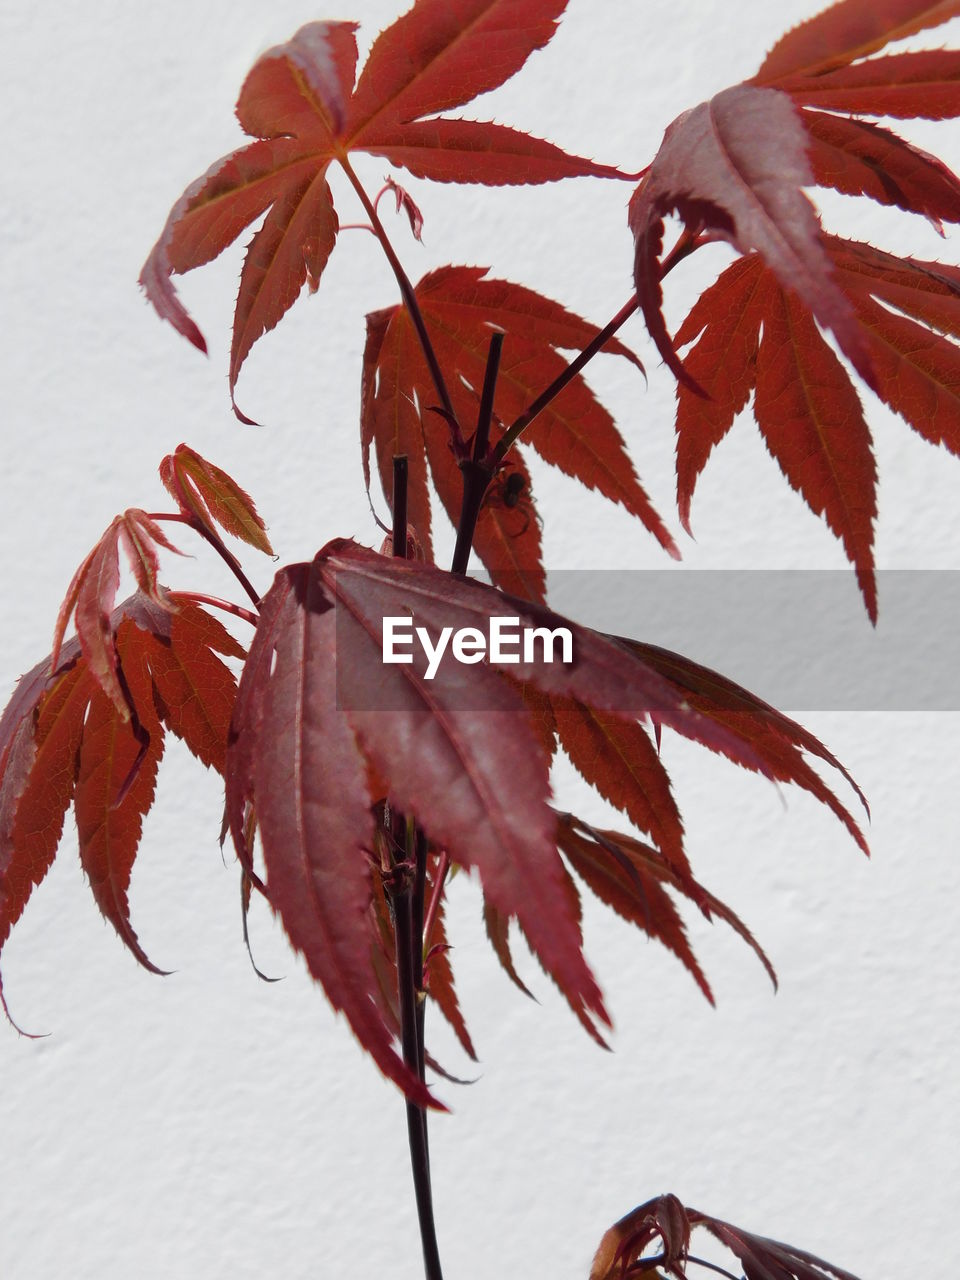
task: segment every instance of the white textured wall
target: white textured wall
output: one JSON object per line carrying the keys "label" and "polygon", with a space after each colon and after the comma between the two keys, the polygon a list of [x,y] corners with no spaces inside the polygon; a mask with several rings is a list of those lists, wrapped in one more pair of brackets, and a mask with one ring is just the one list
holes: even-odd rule
{"label": "white textured wall", "polygon": [[[952,1275],[957,1251],[956,909],[958,884],[957,715],[871,713],[804,717],[852,769],[873,803],[870,864],[820,808],[671,739],[666,745],[699,874],[747,918],[778,964],[783,988],[775,998],[754,959],[723,931],[691,919],[692,936],[718,991],[714,1012],[667,954],[595,911],[586,939],[618,1023],[615,1054],[597,1051],[533,965],[528,970],[543,1004],[526,1002],[501,974],[481,934],[477,886],[460,880],[452,891],[460,993],[483,1060],[476,1086],[439,1089],[455,1113],[432,1124],[439,1234],[448,1277],[583,1277],[604,1227],[640,1200],[669,1189],[691,1203],[818,1252],[862,1275]],[[0,201],[3,439],[0,479],[0,682],[4,691],[46,652],[57,607],[75,565],[118,509],[162,505],[156,463],[184,439],[253,489],[283,559],[304,559],[333,535],[377,540],[363,493],[355,426],[364,312],[395,300],[392,282],[369,236],[344,236],[316,298],[304,299],[247,362],[238,395],[264,429],[241,428],[230,415],[226,385],[229,320],[241,250],[183,282],[183,295],[211,342],[208,362],[157,320],[135,288],[140,265],[181,188],[241,138],[230,107],[255,56],[312,17],[360,17],[364,43],[397,12],[388,0],[329,15],[307,0],[36,6],[5,0],[0,6],[5,181]],[[217,850],[220,801],[214,781],[171,743],[134,878],[133,921],[150,956],[176,974],[162,981],[140,970],[99,916],[78,868],[72,831],[4,953],[4,987],[17,1018],[51,1037],[31,1042],[0,1026],[0,1275],[32,1280],[372,1276],[411,1280],[420,1273],[401,1104],[315,990],[262,906],[251,917],[258,961],[286,981],[267,987],[253,977],[240,938],[237,876]],[[750,73],[780,30],[816,9],[810,0],[721,5],[708,0],[574,0],[554,44],[481,110],[603,160],[640,168],[677,112]],[[624,186],[589,182],[497,193],[411,182],[426,215],[425,249],[396,234],[412,274],[447,261],[490,264],[602,322],[629,294]],[[709,467],[693,510],[698,542],[682,542],[687,566],[842,566],[835,541],[788,490],[745,418]],[[956,463],[923,444],[868,395],[881,473],[878,561],[885,567],[957,567]],[[663,567],[665,559],[638,525],[538,468],[550,567]],[[636,320],[626,332],[651,367],[649,389],[628,369],[598,368],[594,379],[616,412],[645,483],[672,525],[672,385]],[[931,256],[944,251],[930,228],[878,214],[856,233]],[[911,135],[960,164],[960,129],[949,123]],[[169,565],[167,580],[230,589],[205,562]],[[600,815],[569,777],[560,778],[561,803]],[[675,321],[699,267],[669,283]],[[438,1032],[438,1051],[455,1071],[470,1069]],[[372,186],[385,170],[376,160],[360,166]],[[271,566],[250,562],[264,586]]]}

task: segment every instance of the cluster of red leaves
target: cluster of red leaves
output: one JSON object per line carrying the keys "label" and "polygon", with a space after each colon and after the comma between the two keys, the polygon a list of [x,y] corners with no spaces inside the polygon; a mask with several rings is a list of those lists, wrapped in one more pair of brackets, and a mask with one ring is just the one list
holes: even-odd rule
{"label": "cluster of red leaves", "polygon": [[627,1280],[631,1277],[667,1275],[685,1280],[691,1265],[699,1265],[713,1273],[719,1268],[690,1255],[691,1232],[699,1226],[720,1241],[739,1261],[745,1280],[852,1280],[855,1276],[805,1251],[750,1232],[697,1210],[686,1207],[673,1194],[664,1194],[637,1207],[606,1232],[595,1255],[589,1280]]}
{"label": "cluster of red leaves", "polygon": [[53,671],[49,657],[22,678],[0,722],[0,949],[54,860],[71,801],[76,815],[80,860],[100,909],[141,964],[160,973],[144,954],[129,920],[128,889],[145,815],[153,803],[155,782],[166,729],[178,736],[203,763],[223,773],[228,725],[236,690],[235,676],[218,655],[243,658],[243,650],[221,624],[195,603],[166,593],[163,608],[139,591],[98,622],[96,636],[108,635],[109,663],[105,669],[86,656],[84,638],[63,644]]}
{"label": "cluster of red leaves", "polygon": [[502,125],[439,116],[502,84],[551,38],[568,0],[420,0],[377,38],[357,80],[356,23],[316,21],[301,28],[290,41],[271,49],[257,61],[241,88],[235,112],[242,127],[255,141],[218,161],[180,196],[141,274],[141,284],[160,314],[203,351],[204,338],[177,298],[170,279],[210,261],[267,211],[266,218],[247,249],[236,306],[230,365],[231,397],[243,363],[255,342],[278,323],[307,283],[315,289],[335,244],[339,225],[326,175],[331,162],[338,161],[352,177],[348,156],[354,152],[374,153],[420,177],[440,181],[494,185],[542,183],[576,175],[616,176],[616,170],[569,155],[554,145]]}
{"label": "cluster of red leaves", "polygon": [[[490,941],[514,979],[507,937],[509,921],[515,917],[532,950],[592,1035],[609,1020],[596,982],[583,956],[579,901],[571,871],[616,912],[671,948],[710,997],[670,894],[685,895],[707,914],[723,918],[755,946],[741,922],[694,879],[684,852],[682,826],[665,771],[644,723],[667,726],[771,777],[794,781],[830,803],[862,845],[857,824],[802,756],[804,751],[836,764],[814,738],[733,684],[673,654],[591,631],[530,602],[416,561],[389,558],[339,539],[307,563],[282,568],[266,597],[237,694],[226,767],[227,819],[243,865],[251,873],[250,818],[255,813],[266,873],[266,894],[294,945],[382,1070],[422,1103],[434,1102],[393,1048],[397,1011],[384,994],[393,946],[384,942],[383,911],[369,910],[390,837],[377,817],[384,804],[416,821],[437,854],[481,873]],[[572,664],[523,661],[505,666],[444,661],[429,680],[421,653],[409,665],[383,663],[383,618],[406,615],[436,641],[444,628],[488,630],[491,618],[518,618],[522,627],[570,628],[576,657]],[[598,831],[550,807],[549,766],[557,741],[589,780],[655,842],[652,846],[616,832]],[[436,996],[468,1052],[472,1051],[444,961]]]}
{"label": "cluster of red leaves", "polygon": [[[544,296],[516,284],[486,278],[486,269],[449,266],[429,273],[417,284],[414,296],[448,384],[455,415],[462,425],[476,422],[492,326],[506,334],[495,394],[491,444],[499,442],[502,424],[512,423],[566,367],[558,349],[579,351],[597,336],[598,329]],[[431,523],[427,465],[441,503],[455,525],[459,516],[463,482],[445,418],[430,409],[437,397],[408,307],[400,305],[368,315],[362,379],[361,432],[366,477],[369,488],[369,451],[373,445],[384,493],[392,492],[392,457],[404,453],[409,459],[408,517],[430,552]],[[637,479],[619,431],[581,377],[571,382],[530,425],[522,439],[542,458],[636,515],[666,549],[676,555],[674,543]],[[491,499],[482,508],[474,540],[474,548],[499,587],[530,599],[543,601],[545,585],[538,523],[528,512]],[[640,365],[636,357],[614,338],[603,349]],[[529,490],[529,472],[516,452],[510,462]]]}
{"label": "cluster of red leaves", "polygon": [[[178,736],[205,765],[224,773],[228,730],[236,692],[236,678],[219,655],[242,661],[245,651],[217,620],[188,597],[169,592],[158,583],[158,547],[176,551],[153,516],[134,508],[113,520],[75,574],[57,620],[52,654],[22,678],[0,721],[0,948],[52,864],[71,801],[76,815],[80,858],[98,906],[139,961],[154,972],[129,921],[128,889],[145,815],[153,803],[157,771],[167,730]],[[219,544],[216,523],[267,551],[266,534],[249,497],[224,473],[183,444],[160,465],[161,477],[178,501],[185,521]],[[114,609],[123,546],[138,588],[135,594]],[[77,636],[62,642],[72,615]]]}
{"label": "cluster of red leaves", "polygon": [[[754,414],[766,445],[787,479],[841,541],[854,567],[871,619],[877,610],[873,555],[877,479],[869,429],[853,382],[817,328],[827,328],[871,389],[925,438],[960,453],[960,359],[953,339],[960,333],[960,271],[950,266],[889,255],[868,245],[825,235],[802,186],[820,185],[922,215],[942,230],[942,222],[960,222],[960,180],[940,161],[862,116],[943,119],[960,115],[960,51],[944,50],[876,55],[889,43],[960,15],[960,5],[922,0],[842,1],[783,36],[750,82],[727,90],[676,120],[631,202],[630,221],[636,242],[635,279],[645,318],[664,358],[678,376],[677,443],[678,503],[686,527],[695,483],[710,453],[754,392]],[[675,209],[684,220],[690,245],[703,233],[728,240],[743,254],[699,299],[671,342],[660,312],[660,255],[664,215]],[[682,361],[675,349],[696,343]]]}

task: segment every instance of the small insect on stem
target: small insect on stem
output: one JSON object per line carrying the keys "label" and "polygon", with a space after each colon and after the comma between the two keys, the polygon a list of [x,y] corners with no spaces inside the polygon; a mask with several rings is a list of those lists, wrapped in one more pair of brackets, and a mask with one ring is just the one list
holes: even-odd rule
{"label": "small insect on stem", "polygon": [[511,471],[504,473],[503,469],[495,476],[488,489],[484,501],[485,506],[519,511],[523,517],[523,524],[510,535],[518,538],[527,532],[531,519],[535,519],[538,526],[542,528],[542,522],[537,512],[526,476],[521,471]]}

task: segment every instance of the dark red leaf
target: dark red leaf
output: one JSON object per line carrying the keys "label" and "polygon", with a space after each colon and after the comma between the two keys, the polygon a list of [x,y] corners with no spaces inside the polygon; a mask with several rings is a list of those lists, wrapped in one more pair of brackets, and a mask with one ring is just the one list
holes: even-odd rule
{"label": "dark red leaf", "polygon": [[218,651],[237,658],[244,658],[244,651],[220,623],[197,605],[173,595],[178,611],[170,618],[169,635],[159,638],[152,634],[147,637],[145,651],[164,723],[205,764],[224,774],[228,733],[238,685],[233,673],[216,655]]}
{"label": "dark red leaf", "polygon": [[129,700],[119,680],[117,656],[112,642],[115,626],[112,614],[119,581],[119,547],[123,545],[141,592],[158,606],[168,608],[166,596],[157,579],[158,569],[157,546],[177,552],[155,520],[139,509],[129,509],[112,521],[97,544],[76,571],[60,609],[56,625],[50,664],[52,671],[59,664],[63,637],[70,618],[74,614],[80,647],[91,673],[123,719],[130,717]]}
{"label": "dark red leaf", "polygon": [[[443,902],[442,897],[436,911],[431,947],[425,961],[425,974],[424,981],[427,994],[436,1002],[439,1009],[454,1031],[461,1045],[470,1058],[476,1061],[477,1056],[461,1010],[455,986],[445,925]],[[433,886],[432,880],[428,880],[427,893],[428,899]]]}
{"label": "dark red leaf", "polygon": [[[831,809],[865,853],[869,852],[866,841],[856,821],[803,756],[804,751],[841,773],[869,814],[865,798],[848,772],[816,737],[745,689],[715,672],[674,653],[646,643],[620,638],[621,643],[672,684],[677,695],[683,692],[689,707],[734,735],[720,750],[737,763],[755,771],[759,764],[774,779],[796,783]],[[741,742],[748,747],[745,753],[740,746]]]}
{"label": "dark red leaf", "polygon": [[[77,769],[77,756],[86,707],[96,686],[75,652],[55,675],[50,677],[48,660],[24,677],[0,724],[0,740],[4,745],[0,758],[0,951],[35,887],[42,881],[53,862],[61,836],[65,814],[73,795]],[[0,976],[0,1003],[8,1014]],[[16,694],[27,700],[26,709]]]}
{"label": "dark red leaf", "polygon": [[873,523],[876,517],[876,468],[859,397],[842,365],[819,333],[810,312],[794,298],[774,286],[767,291],[762,338],[757,355],[755,413],[765,443],[793,488],[800,492],[814,513],[823,515],[853,563],[870,618],[877,623],[877,596],[873,557]]}
{"label": "dark red leaf", "polygon": [[653,839],[666,862],[681,879],[690,876],[690,867],[683,847],[683,825],[670,786],[669,778],[647,731],[641,724],[597,711],[578,701],[554,697],[551,702],[560,744],[580,773],[609,801],[628,816],[634,825]]}
{"label": "dark red leaf", "polygon": [[921,117],[935,119],[953,118],[960,114],[960,51],[937,49],[876,57],[812,76],[797,75],[777,78],[776,87],[790,94],[796,102],[832,111],[901,118]]}
{"label": "dark red leaf", "polygon": [[99,908],[140,963],[153,973],[164,973],[147,958],[130,923],[128,892],[133,865],[139,848],[143,819],[153,802],[158,764],[163,750],[163,730],[153,706],[151,682],[143,650],[142,634],[129,619],[121,623],[116,635],[116,651],[136,718],[122,716],[100,687],[93,690],[83,727],[75,801],[81,863]]}
{"label": "dark red leaf", "polygon": [[676,355],[662,319],[659,260],[665,215],[675,209],[693,233],[706,229],[731,242],[742,254],[756,249],[784,288],[796,292],[821,324],[833,331],[841,347],[867,382],[874,381],[869,354],[845,295],[835,282],[830,260],[821,241],[819,219],[802,189],[813,181],[806,153],[808,136],[788,95],[744,85],[726,90],[690,111],[669,126],[655,160],[630,201],[629,223],[635,239],[635,284],[646,322],[663,358],[679,379],[694,384]]}
{"label": "dark red leaf", "polygon": [[74,800],[82,861],[99,907],[141,963],[152,969],[130,925],[127,892],[141,834],[143,818],[152,802],[164,735],[158,705],[174,731],[207,763],[222,761],[234,685],[232,674],[214,656],[214,649],[240,657],[242,650],[220,625],[195,604],[176,600],[155,582],[157,600],[141,592],[122,602],[104,622],[104,641],[116,658],[116,678],[124,696],[122,714],[104,689],[75,638],[61,645],[57,669],[52,672],[49,657],[21,679],[0,721],[0,948],[51,864],[61,837],[65,810]]}
{"label": "dark red leaf", "polygon": [[439,1105],[392,1048],[392,1029],[385,1023],[376,1002],[370,960],[370,871],[365,850],[373,849],[375,831],[364,763],[351,726],[337,703],[336,618],[310,566],[301,565],[282,570],[263,603],[262,622],[241,681],[227,772],[228,800],[235,840],[238,811],[246,798],[255,805],[265,866],[268,897],[295,948],[304,956],[312,976],[322,983],[333,1008],[343,1011],[361,1043],[385,1074],[422,1105]]}
{"label": "dark red leaf", "polygon": [[960,180],[938,159],[904,141],[888,130],[868,122],[846,118],[821,111],[802,110],[801,117],[812,141],[809,156],[815,180],[819,186],[832,187],[848,195],[865,195],[884,205],[891,205],[926,216],[942,235],[942,221],[960,222]]}
{"label": "dark red leaf", "polygon": [[622,1280],[648,1272],[659,1275],[665,1272],[681,1280],[687,1276],[690,1263],[700,1267],[699,1261],[689,1256],[692,1229],[703,1228],[722,1242],[741,1263],[745,1280],[827,1280],[831,1276],[839,1280],[857,1280],[851,1274],[807,1252],[749,1232],[682,1204],[676,1196],[667,1193],[641,1205],[622,1218],[605,1233],[594,1259],[589,1280]]}
{"label": "dark red leaf", "polygon": [[171,278],[211,261],[265,212],[267,217],[248,248],[236,305],[229,382],[235,413],[246,422],[233,397],[239,372],[254,343],[277,324],[307,283],[315,289],[334,246],[339,225],[325,174],[332,160],[344,162],[350,151],[370,151],[418,174],[446,182],[539,183],[577,175],[622,177],[618,170],[569,155],[553,145],[498,124],[422,117],[463,103],[506,80],[552,36],[566,0],[534,0],[521,6],[513,0],[417,0],[412,9],[378,38],[354,92],[357,51],[354,22],[312,22],[301,28],[290,41],[267,51],[254,65],[240,92],[236,112],[243,129],[257,140],[225,157],[189,186],[174,206],[139,280],[158,313],[203,351],[204,339],[178,298]]}
{"label": "dark red leaf", "polygon": [[757,83],[776,84],[785,77],[798,75],[817,76],[866,57],[891,42],[941,24],[960,13],[960,4],[955,0],[872,0],[868,5],[861,0],[840,0],[824,11],[798,25],[781,38],[769,52],[756,77]]}
{"label": "dark red leaf", "polygon": [[702,396],[691,392],[686,381],[677,382],[676,453],[678,511],[683,525],[690,532],[690,506],[696,482],[713,449],[725,435],[749,399],[756,382],[756,360],[770,277],[757,254],[736,260],[697,301],[675,337],[678,348],[698,338],[698,342],[683,362],[689,376],[706,394]]}

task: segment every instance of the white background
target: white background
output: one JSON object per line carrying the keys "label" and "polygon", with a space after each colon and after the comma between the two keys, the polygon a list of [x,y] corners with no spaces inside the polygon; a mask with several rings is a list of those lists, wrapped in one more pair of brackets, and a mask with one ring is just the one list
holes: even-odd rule
{"label": "white background", "polygon": [[[500,971],[482,936],[476,883],[456,881],[450,907],[460,993],[482,1060],[475,1073],[431,1017],[436,1052],[454,1072],[482,1076],[473,1087],[438,1086],[454,1112],[431,1125],[440,1243],[448,1277],[584,1277],[602,1230],[639,1201],[670,1189],[688,1203],[817,1252],[862,1275],[952,1275],[960,1241],[955,1204],[957,1165],[957,715],[874,713],[804,716],[852,770],[872,801],[871,864],[819,806],[670,738],[665,744],[699,875],[753,926],[782,975],[776,998],[754,958],[725,931],[691,919],[692,937],[718,994],[712,1011],[677,964],[637,933],[588,908],[587,944],[619,1027],[612,1056],[588,1042],[535,964],[523,966],[543,1003],[525,1001]],[[240,427],[230,413],[225,372],[241,248],[183,282],[182,293],[211,345],[207,361],[154,316],[135,286],[140,266],[181,188],[243,139],[230,111],[244,74],[259,53],[314,17],[359,17],[362,50],[398,10],[385,0],[330,14],[303,0],[41,6],[0,3],[0,67],[6,126],[0,242],[4,459],[0,471],[0,682],[5,690],[47,652],[56,609],[75,566],[117,510],[166,506],[154,469],[184,439],[253,490],[282,560],[305,559],[334,535],[379,542],[362,489],[356,423],[364,312],[394,302],[394,286],[370,236],[344,234],[316,297],[304,299],[247,362],[237,396],[262,428]],[[215,780],[171,742],[133,880],[133,919],[148,955],[176,974],[162,981],[140,970],[98,915],[77,864],[73,829],[3,954],[4,987],[16,1018],[50,1037],[30,1042],[0,1027],[0,1275],[43,1280],[365,1276],[416,1277],[421,1273],[400,1099],[332,1014],[262,906],[251,917],[257,961],[283,983],[258,983],[241,945],[237,868],[217,850],[221,798]],[[572,0],[559,34],[512,85],[472,109],[630,170],[647,163],[674,115],[753,71],[779,32],[816,9],[811,2]],[[603,323],[629,295],[631,246],[625,223],[627,185],[584,181],[530,190],[448,189],[410,181],[426,219],[423,249],[395,222],[396,241],[413,277],[444,262],[487,263]],[[840,548],[784,483],[746,416],[710,463],[693,508],[696,544],[680,533],[686,567],[842,567]],[[922,443],[865,392],[881,473],[878,561],[883,567],[957,567],[956,461]],[[635,521],[540,466],[535,470],[550,568],[667,567],[666,558]],[[673,529],[672,381],[634,320],[625,334],[647,361],[651,385],[611,359],[590,376],[616,414],[644,482]],[[895,250],[958,258],[924,223],[833,200],[829,220]],[[712,267],[700,262],[669,280],[668,317],[674,326]],[[960,130],[953,122],[910,130],[919,143],[960,165]],[[170,562],[167,582],[231,592],[215,565]],[[567,774],[555,780],[561,805],[600,819],[604,810]],[[247,568],[265,589],[273,566],[252,554]],[[386,168],[359,162],[371,190]],[[359,216],[339,186],[341,221]]]}

